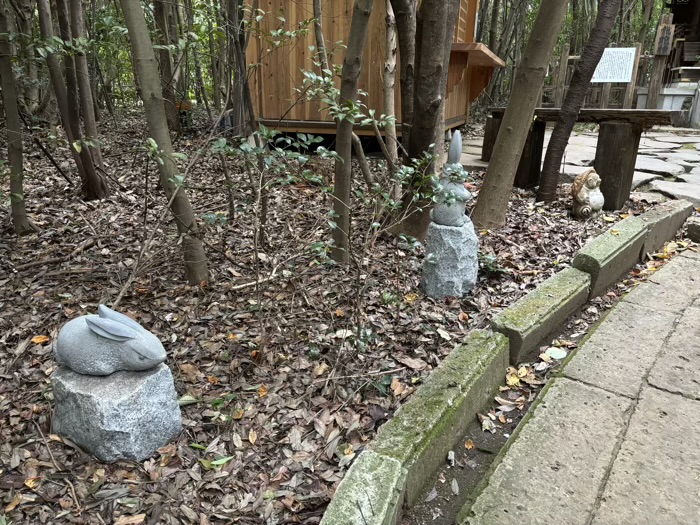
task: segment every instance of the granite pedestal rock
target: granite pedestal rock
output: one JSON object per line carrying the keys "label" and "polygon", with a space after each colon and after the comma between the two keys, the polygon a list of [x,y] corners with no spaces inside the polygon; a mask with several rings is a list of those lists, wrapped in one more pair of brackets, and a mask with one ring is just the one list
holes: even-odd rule
{"label": "granite pedestal rock", "polygon": [[53,417],[53,432],[69,439],[104,462],[113,462],[123,459],[141,462],[178,435],[181,429],[181,417],[171,372],[164,363],[150,370],[139,372],[116,372],[106,377],[83,375],[61,366],[53,375],[52,380],[56,406]]}
{"label": "granite pedestal rock", "polygon": [[478,241],[472,224],[465,212],[465,206],[472,196],[465,188],[459,174],[461,166],[459,162],[461,147],[461,134],[456,131],[452,140],[444,175],[440,182],[440,189],[438,202],[432,212],[426,240],[426,255],[423,267],[422,288],[428,296],[438,299],[448,296],[461,297],[472,289],[477,279],[478,263]]}
{"label": "granite pedestal rock", "polygon": [[165,364],[166,352],[158,338],[128,317],[100,304],[97,315],[82,316],[67,323],[59,333],[55,350],[55,359],[60,365],[52,376],[55,406],[52,422],[53,432],[69,439],[102,461],[111,462],[122,459],[140,461],[146,459],[176,436],[181,431],[181,417],[171,372]]}

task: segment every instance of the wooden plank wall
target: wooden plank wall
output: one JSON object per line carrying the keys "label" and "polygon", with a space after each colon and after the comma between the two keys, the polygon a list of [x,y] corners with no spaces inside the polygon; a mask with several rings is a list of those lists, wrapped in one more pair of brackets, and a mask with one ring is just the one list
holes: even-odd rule
{"label": "wooden plank wall", "polygon": [[[313,26],[309,25],[307,37],[286,42],[277,48],[268,41],[252,35],[246,56],[249,64],[262,64],[250,71],[251,89],[259,117],[268,120],[283,120],[307,121],[307,125],[299,124],[299,129],[312,129],[315,122],[332,120],[327,113],[321,111],[322,103],[305,101],[295,89],[303,89],[302,69],[315,70],[312,53],[308,48],[315,45]],[[362,101],[379,114],[383,113],[383,69],[385,54],[385,5],[383,0],[377,0],[370,19],[370,25],[359,84],[361,89],[369,94]],[[268,14],[259,24],[260,33],[266,34],[281,28],[288,30],[296,29],[301,21],[313,19],[312,0],[260,0],[259,7]],[[339,42],[345,42],[348,38],[354,0],[323,0],[324,34],[329,51]],[[450,75],[461,75],[461,81],[450,83],[455,85],[446,102],[446,121],[461,116],[466,118],[468,103],[469,80],[462,59],[451,64]],[[463,0],[455,33],[455,41],[473,42],[477,0]],[[397,66],[396,93],[397,118],[400,119],[399,69]],[[338,48],[332,56],[332,61],[337,64],[343,63],[343,48]],[[280,13],[287,20],[283,25],[276,17]]]}

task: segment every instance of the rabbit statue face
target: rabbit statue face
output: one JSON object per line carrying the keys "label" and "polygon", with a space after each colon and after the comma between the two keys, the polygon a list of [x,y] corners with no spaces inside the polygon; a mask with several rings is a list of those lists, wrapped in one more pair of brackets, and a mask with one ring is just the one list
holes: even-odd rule
{"label": "rabbit statue face", "polygon": [[60,331],[55,348],[55,357],[59,364],[66,366],[75,372],[87,375],[108,375],[116,371],[139,371],[148,370],[165,361],[166,352],[159,339],[130,318],[100,304],[97,315],[87,315],[69,321]]}

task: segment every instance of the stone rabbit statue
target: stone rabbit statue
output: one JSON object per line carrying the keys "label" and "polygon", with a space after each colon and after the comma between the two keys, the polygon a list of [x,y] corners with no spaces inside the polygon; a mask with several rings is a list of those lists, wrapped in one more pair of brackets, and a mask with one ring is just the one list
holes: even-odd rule
{"label": "stone rabbit statue", "polygon": [[452,138],[443,175],[439,182],[441,189],[437,202],[431,213],[431,219],[435,224],[450,226],[463,226],[468,220],[465,211],[466,203],[472,199],[472,195],[464,186],[464,180],[465,174],[460,163],[462,151],[462,140],[460,131],[456,131]]}
{"label": "stone rabbit statue", "polygon": [[590,169],[576,177],[572,185],[571,193],[573,198],[573,215],[579,218],[587,218],[594,217],[600,213],[604,204],[604,196],[600,189],[601,179],[594,169]]}
{"label": "stone rabbit statue", "polygon": [[57,362],[80,374],[96,376],[105,376],[118,371],[142,371],[152,369],[167,359],[165,349],[157,337],[130,318],[102,305],[98,305],[98,315],[81,316],[70,321],[59,332],[55,348],[55,358]]}

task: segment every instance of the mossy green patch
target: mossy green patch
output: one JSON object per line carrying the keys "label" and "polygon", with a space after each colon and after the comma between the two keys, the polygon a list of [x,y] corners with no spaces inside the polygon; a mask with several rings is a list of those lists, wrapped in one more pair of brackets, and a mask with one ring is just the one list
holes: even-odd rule
{"label": "mossy green patch", "polygon": [[572,263],[573,267],[591,275],[591,298],[600,294],[638,261],[647,233],[647,225],[643,220],[637,217],[630,217],[615,224],[608,230],[591,241],[576,254]]}
{"label": "mossy green patch", "polygon": [[413,504],[425,481],[445,460],[446,454],[466,430],[466,426],[472,421],[477,411],[483,407],[501,382],[507,366],[508,352],[508,339],[502,335],[481,331],[474,331],[451,353],[393,418],[382,427],[370,448],[377,453],[399,460],[408,470],[406,499],[409,505]]}
{"label": "mossy green patch", "polygon": [[493,321],[491,328],[508,336],[510,343],[510,360],[515,364],[539,346],[550,333],[559,329],[562,322],[584,304],[588,298],[591,277],[586,273],[573,268],[567,268],[551,277],[542,283],[534,290],[497,316]]}

